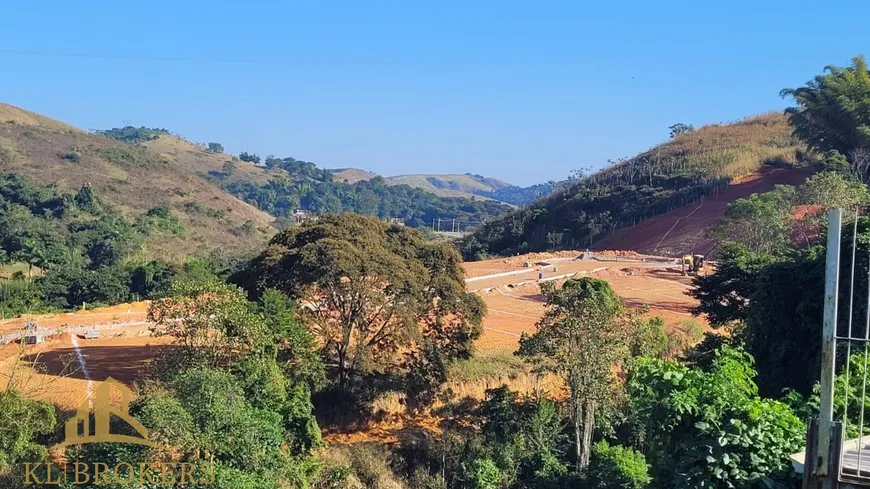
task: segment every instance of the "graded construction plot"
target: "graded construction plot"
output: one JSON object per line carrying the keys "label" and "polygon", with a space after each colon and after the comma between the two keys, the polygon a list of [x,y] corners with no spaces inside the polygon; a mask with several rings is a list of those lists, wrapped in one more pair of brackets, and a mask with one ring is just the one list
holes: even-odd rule
{"label": "graded construction plot", "polygon": [[115,329],[100,330],[101,337],[96,339],[85,339],[85,333],[77,334],[66,333],[47,337],[44,343],[33,345],[22,345],[18,342],[0,346],[0,385],[7,386],[11,377],[16,388],[30,397],[46,400],[64,410],[72,410],[85,400],[98,383],[112,377],[132,387],[133,380],[162,349],[170,348],[171,337],[152,337],[147,326],[121,326]]}
{"label": "graded construction plot", "polygon": [[41,329],[57,330],[69,326],[86,326],[119,323],[143,322],[146,318],[149,301],[141,301],[113,306],[63,313],[38,314],[34,315],[27,314],[16,318],[0,320],[0,335],[17,332],[23,329],[26,322],[31,321],[37,323]]}
{"label": "graded construction plot", "polygon": [[[543,280],[554,280],[559,284],[570,278],[589,276],[606,280],[630,308],[637,308],[647,304],[649,308],[648,316],[661,316],[669,328],[693,318],[689,310],[697,304],[697,300],[685,294],[691,287],[692,277],[683,276],[679,267],[664,259],[660,262],[639,262],[636,258],[612,257],[606,253],[598,256],[603,260],[575,260],[556,263],[556,270],[536,265],[526,271],[521,268],[513,270],[521,273],[510,275],[503,274],[512,270],[501,271],[497,277],[476,277],[467,287],[479,294],[487,304],[488,313],[484,320],[484,333],[477,343],[478,349],[484,353],[516,350],[522,332],[532,333],[545,310],[544,299],[540,292],[538,276],[543,272]],[[489,264],[477,261],[476,267],[487,268]]]}

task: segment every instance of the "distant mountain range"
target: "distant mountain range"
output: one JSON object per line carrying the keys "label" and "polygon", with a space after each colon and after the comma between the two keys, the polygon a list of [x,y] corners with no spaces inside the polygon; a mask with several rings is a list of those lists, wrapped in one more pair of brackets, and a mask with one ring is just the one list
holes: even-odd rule
{"label": "distant mountain range", "polygon": [[[25,181],[34,188],[67,196],[86,187],[118,215],[134,223],[150,219],[152,215],[167,216],[185,232],[148,234],[143,245],[149,256],[175,256],[180,263],[185,256],[217,250],[224,252],[247,252],[261,248],[278,229],[323,213],[350,212],[397,220],[409,226],[427,229],[437,222],[447,221],[464,233],[510,212],[514,207],[498,199],[495,193],[511,187],[493,180],[475,189],[478,195],[457,193],[452,196],[385,179],[363,172],[348,172],[343,180],[310,162],[287,157],[260,156],[255,153],[226,154],[220,143],[196,144],[164,129],[129,126],[91,132],[17,107],[0,103],[0,176],[16,175],[11,182]],[[436,179],[434,185],[463,189],[467,187]]]}
{"label": "distant mountain range", "polygon": [[[554,182],[543,183],[525,187],[521,187],[493,178],[475,174],[467,173],[463,174],[413,174],[383,177],[388,185],[406,185],[428,191],[443,197],[456,197],[492,199],[518,206],[524,205],[537,198],[549,195],[558,184]],[[353,183],[370,180],[380,175],[369,171],[353,168],[332,169],[334,181]]]}

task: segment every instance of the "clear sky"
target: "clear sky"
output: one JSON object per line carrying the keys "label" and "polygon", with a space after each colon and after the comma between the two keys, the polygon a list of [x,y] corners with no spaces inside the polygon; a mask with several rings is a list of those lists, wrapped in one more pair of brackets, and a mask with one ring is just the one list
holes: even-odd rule
{"label": "clear sky", "polygon": [[357,167],[388,175],[404,173],[479,173],[522,185],[563,178],[574,168],[603,166],[607,159],[631,155],[667,138],[667,127],[676,122],[702,124],[728,121],[787,106],[778,90],[803,84],[828,64],[846,65],[855,54],[870,54],[870,36],[866,31],[870,2],[783,2],[766,0],[692,1],[449,2],[338,2],[178,1],[118,2],[64,0],[4,2],[0,14],[0,100],[93,130],[125,124],[164,127],[199,142],[219,141],[232,153],[245,151],[306,159],[324,167]]}

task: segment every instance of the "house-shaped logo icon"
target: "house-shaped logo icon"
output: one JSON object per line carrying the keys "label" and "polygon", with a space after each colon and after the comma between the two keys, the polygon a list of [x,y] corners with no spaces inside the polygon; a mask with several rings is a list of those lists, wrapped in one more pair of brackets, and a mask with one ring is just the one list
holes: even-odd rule
{"label": "house-shaped logo icon", "polygon": [[[133,393],[123,384],[109,377],[95,390],[92,397],[93,405],[93,430],[91,426],[91,408],[89,400],[85,400],[78,408],[75,416],[67,421],[65,427],[65,439],[59,446],[76,445],[100,442],[131,443],[148,446],[156,446],[156,444],[148,440],[149,432],[144,426],[129,414],[129,403]],[[142,437],[110,433],[110,422],[112,414],[124,421]],[[120,408],[111,406],[111,396],[113,389],[121,394]]]}

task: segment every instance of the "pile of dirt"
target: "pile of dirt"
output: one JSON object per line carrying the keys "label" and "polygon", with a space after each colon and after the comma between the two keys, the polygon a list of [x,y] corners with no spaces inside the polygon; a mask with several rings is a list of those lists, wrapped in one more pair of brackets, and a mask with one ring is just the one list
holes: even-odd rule
{"label": "pile of dirt", "polygon": [[631,250],[602,250],[600,251],[594,251],[595,256],[607,257],[622,258],[632,258],[641,259],[646,256]]}

